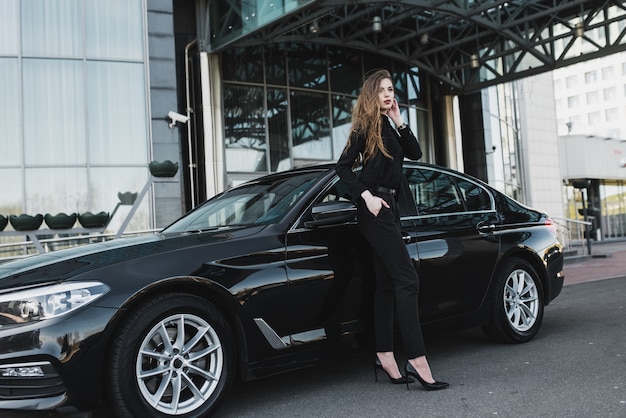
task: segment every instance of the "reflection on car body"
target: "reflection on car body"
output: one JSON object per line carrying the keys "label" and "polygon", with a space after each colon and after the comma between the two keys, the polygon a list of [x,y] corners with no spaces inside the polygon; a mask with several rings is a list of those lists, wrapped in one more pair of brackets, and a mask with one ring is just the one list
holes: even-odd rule
{"label": "reflection on car body", "polygon": [[[104,402],[119,416],[203,416],[216,408],[237,374],[248,380],[314,364],[352,340],[366,341],[372,326],[372,296],[374,289],[372,258],[355,222],[356,207],[346,187],[338,179],[331,164],[273,174],[233,188],[207,201],[159,233],[136,238],[116,240],[44,254],[0,265],[0,409],[88,410]],[[399,198],[402,234],[420,277],[420,315],[425,326],[481,327],[496,340],[519,343],[533,339],[541,326],[545,306],[561,292],[563,259],[553,223],[547,215],[524,206],[472,177],[437,166],[406,162]]]}

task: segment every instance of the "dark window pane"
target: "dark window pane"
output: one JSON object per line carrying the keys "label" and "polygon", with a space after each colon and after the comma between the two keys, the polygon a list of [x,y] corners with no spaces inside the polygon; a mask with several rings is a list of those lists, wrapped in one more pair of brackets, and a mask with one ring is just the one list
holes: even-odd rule
{"label": "dark window pane", "polygon": [[373,54],[369,53],[363,53],[363,61],[364,77],[366,77],[370,74],[377,70],[381,69],[385,69],[389,71],[393,75],[393,71],[392,66],[393,60]]}
{"label": "dark window pane", "polygon": [[408,103],[409,105],[426,107],[425,98],[422,97],[421,86],[420,82],[419,71],[417,67],[411,67],[407,75],[407,91]]}
{"label": "dark window pane", "polygon": [[491,210],[491,200],[487,192],[482,188],[476,184],[462,179],[457,179],[457,184],[461,192],[464,197],[466,206],[468,211],[474,211]]}
{"label": "dark window pane", "polygon": [[211,37],[221,43],[240,35],[243,28],[241,3],[227,0],[214,0],[206,3],[208,3],[210,14]]}
{"label": "dark window pane", "polygon": [[362,68],[361,53],[358,51],[339,48],[332,48],[328,50],[330,79],[331,85],[331,90],[334,92],[357,96],[359,92],[362,81]]}
{"label": "dark window pane", "polygon": [[323,90],[328,89],[327,69],[328,65],[325,52],[326,50],[323,46],[308,44],[300,44],[292,46],[288,54],[289,76],[289,86]]}
{"label": "dark window pane", "polygon": [[266,143],[265,120],[263,101],[263,89],[259,87],[224,85],[224,107],[226,162],[229,171],[238,171],[247,172],[266,171]]}
{"label": "dark window pane", "polygon": [[297,159],[310,160],[330,160],[332,157],[331,153],[330,130],[330,115],[328,103],[328,95],[324,94],[295,91],[291,93],[291,106],[293,153],[293,157]]}
{"label": "dark window pane", "polygon": [[398,102],[403,105],[407,105],[407,80],[408,76],[406,72],[406,65],[399,63],[394,63],[394,69],[391,73],[393,80],[395,92],[395,96]]}
{"label": "dark window pane", "polygon": [[288,122],[288,97],[285,89],[267,89],[267,119],[270,148],[270,172],[282,171],[291,168],[291,163],[289,149]]}
{"label": "dark window pane", "polygon": [[271,45],[265,48],[266,74],[266,80],[267,84],[286,85],[286,54],[287,54],[285,45],[282,44],[278,45]]}
{"label": "dark window pane", "polygon": [[438,171],[425,169],[406,169],[405,172],[409,185],[410,190],[415,200],[419,215],[424,215],[461,212],[464,210],[462,197],[451,178],[446,174]]}
{"label": "dark window pane", "polygon": [[351,126],[351,112],[353,104],[356,99],[347,96],[333,95],[332,100],[333,130],[333,160],[337,160],[340,156],[345,146]]}
{"label": "dark window pane", "polygon": [[259,83],[263,83],[262,53],[260,47],[251,47],[249,48],[234,48],[221,54],[222,66],[222,76],[225,81],[238,81]]}

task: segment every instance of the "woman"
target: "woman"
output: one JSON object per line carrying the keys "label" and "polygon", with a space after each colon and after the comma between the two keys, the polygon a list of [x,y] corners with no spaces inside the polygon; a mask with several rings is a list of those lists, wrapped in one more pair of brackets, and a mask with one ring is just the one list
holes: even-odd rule
{"label": "woman", "polygon": [[[347,144],[336,166],[336,172],[352,192],[358,207],[357,218],[360,230],[372,248],[376,278],[376,288],[374,303],[376,350],[375,369],[383,369],[393,383],[406,383],[408,389],[409,376],[415,377],[427,391],[446,388],[448,383],[435,381],[426,358],[418,311],[418,277],[401,235],[396,191],[400,185],[403,158],[418,160],[422,153],[416,138],[404,122],[394,96],[394,89],[390,73],[386,70],[377,70],[366,78],[352,113],[352,126]],[[401,374],[394,356],[393,343],[394,295],[399,324],[408,360],[405,366],[405,377]],[[362,160],[363,165],[359,178],[353,171],[353,167],[358,160]]]}

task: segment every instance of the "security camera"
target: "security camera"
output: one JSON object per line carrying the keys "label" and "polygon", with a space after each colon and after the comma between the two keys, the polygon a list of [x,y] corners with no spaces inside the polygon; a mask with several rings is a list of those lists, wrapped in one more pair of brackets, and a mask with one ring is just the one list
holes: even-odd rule
{"label": "security camera", "polygon": [[169,111],[167,116],[171,119],[171,123],[169,123],[169,127],[172,128],[175,126],[176,122],[185,123],[189,122],[189,117],[173,111]]}

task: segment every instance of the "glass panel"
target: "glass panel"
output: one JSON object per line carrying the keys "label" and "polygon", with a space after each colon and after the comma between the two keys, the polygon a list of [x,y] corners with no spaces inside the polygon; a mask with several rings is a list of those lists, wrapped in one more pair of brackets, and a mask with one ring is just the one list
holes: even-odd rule
{"label": "glass panel", "polygon": [[407,91],[407,87],[408,75],[406,71],[406,65],[398,63],[393,63],[394,70],[391,74],[393,80],[395,92],[395,96],[399,104],[406,105],[408,96]]}
{"label": "glass panel", "polygon": [[334,94],[332,103],[333,121],[333,130],[332,134],[333,142],[333,160],[337,160],[340,156],[346,144],[351,126],[351,112],[353,104],[356,100],[350,97],[335,95]]}
{"label": "glass panel", "polygon": [[268,133],[270,145],[270,155],[271,171],[274,172],[287,170],[292,166],[289,149],[288,118],[288,100],[286,90],[282,89],[267,89],[267,115]]}
{"label": "glass panel", "polygon": [[312,44],[297,44],[292,47],[288,53],[289,81],[291,87],[302,87],[306,88],[324,90],[328,89],[328,82],[327,73],[328,63],[326,57],[326,50],[323,46]]}
{"label": "glass panel", "polygon": [[86,41],[87,57],[93,57],[115,59],[128,59],[143,60],[143,21],[142,0],[108,0],[104,2],[98,1],[85,1],[85,9],[86,27],[90,29],[86,31]]}
{"label": "glass panel", "polygon": [[286,85],[286,55],[287,46],[283,44],[278,45],[272,45],[265,48],[265,57],[266,79],[267,84]]}
{"label": "glass panel", "polygon": [[364,77],[366,77],[375,71],[382,69],[387,69],[393,76],[392,66],[393,60],[386,58],[382,58],[381,56],[369,53],[363,52],[363,61]]}
{"label": "glass panel", "polygon": [[43,168],[25,169],[25,186],[27,198],[25,212],[31,214],[39,213],[43,214],[50,213],[54,215],[60,212],[68,214],[75,212],[83,212],[89,209],[87,200],[88,180],[86,168],[74,168],[61,167],[57,168]]}
{"label": "glass panel", "polygon": [[208,2],[208,14],[211,20],[209,25],[211,29],[210,38],[205,40],[210,49],[219,47],[279,18],[291,11],[315,0],[289,0],[277,1],[255,0],[213,0]]}
{"label": "glass panel", "polygon": [[331,90],[334,92],[357,96],[360,90],[362,82],[362,64],[360,51],[338,48],[331,48],[328,50]]}
{"label": "glass panel", "polygon": [[626,192],[622,181],[618,180],[616,185],[601,185],[600,188],[602,211],[604,215],[601,224],[601,229],[603,237],[610,238],[623,238],[626,234]]}
{"label": "glass panel", "polygon": [[324,202],[334,202],[338,201],[343,202],[348,202],[352,201],[352,193],[348,187],[340,180],[335,182],[331,188],[327,190],[319,201]]}
{"label": "glass panel", "polygon": [[426,107],[426,98],[422,96],[419,72],[419,69],[416,67],[412,67],[409,71],[407,75],[407,90],[408,104],[413,106],[417,106]]}
{"label": "glass panel", "polygon": [[89,133],[89,148],[90,162],[98,164],[145,164],[148,159],[148,139],[146,123],[147,119],[145,97],[146,97],[143,64],[131,63],[95,62],[88,62],[87,69],[87,85]]}
{"label": "glass panel", "polygon": [[211,228],[253,224],[264,225],[279,222],[318,179],[320,172],[302,173],[296,176],[291,176],[252,184],[229,190],[222,194],[212,199],[206,204],[182,218],[166,229],[165,233],[172,232],[206,230]]}
{"label": "glass panel", "polygon": [[423,169],[405,169],[405,174],[408,180],[411,193],[415,199],[419,215],[425,215],[447,213],[462,212],[464,209],[460,193],[452,180],[448,175],[438,171]]}
{"label": "glass panel", "polygon": [[408,124],[418,140],[423,154],[420,161],[434,163],[434,149],[429,128],[429,119],[428,112],[424,110],[414,108],[410,106],[407,110],[408,118]]}
{"label": "glass panel", "polygon": [[4,181],[2,185],[2,192],[0,202],[0,214],[1,214],[7,217],[11,214],[18,215],[23,212],[22,201],[23,186],[21,169],[12,169],[2,168],[0,171],[0,178],[5,179],[12,179],[9,181]]}
{"label": "glass panel", "polygon": [[260,47],[252,47],[250,48],[234,48],[221,54],[222,60],[222,70],[223,80],[263,83],[262,51]]}
{"label": "glass panel", "polygon": [[[108,212],[112,217],[106,231],[116,232],[133,206],[127,205],[116,206],[120,202],[118,194],[128,192],[139,193],[148,179],[149,172],[146,167],[134,168],[118,167],[120,168],[91,168],[90,173],[91,177],[90,181],[91,191],[89,203],[89,210],[95,213],[102,211]],[[124,232],[145,230],[150,228],[150,202],[149,195],[146,195],[139,205]]]}
{"label": "glass panel", "polygon": [[330,117],[328,99],[328,95],[319,93],[299,92],[295,91],[291,93],[291,107],[293,154],[294,159],[313,160],[332,160],[332,150],[330,134]]}
{"label": "glass panel", "polygon": [[5,166],[17,166],[21,165],[21,142],[20,125],[21,115],[19,106],[20,100],[20,86],[18,70],[18,60],[15,58],[0,58],[0,100],[0,165]]}
{"label": "glass panel", "polygon": [[45,164],[82,164],[86,162],[84,136],[85,132],[84,113],[85,106],[83,96],[83,72],[82,61],[31,59],[23,59],[24,125],[24,140],[26,165]]}
{"label": "glass panel", "polygon": [[5,0],[0,3],[0,54],[13,55],[18,55],[19,49],[19,40],[18,36],[19,26],[19,11],[18,0]]}
{"label": "glass panel", "polygon": [[481,187],[476,184],[460,178],[457,178],[457,184],[465,201],[465,205],[468,211],[480,211],[489,210],[493,207],[488,193]]}
{"label": "glass panel", "polygon": [[207,41],[212,42],[214,41],[217,45],[221,45],[231,40],[235,39],[243,33],[242,11],[240,3],[229,0],[216,0],[208,2],[210,23],[211,33]]}
{"label": "glass panel", "polygon": [[55,1],[43,0],[22,0],[22,49],[24,55],[39,55],[73,57],[80,57],[83,51],[82,0],[59,0]]}
{"label": "glass panel", "polygon": [[266,140],[264,102],[263,89],[259,87],[224,85],[224,114],[225,130],[226,164],[228,171],[235,171],[250,172],[267,171],[266,156],[267,145]]}

